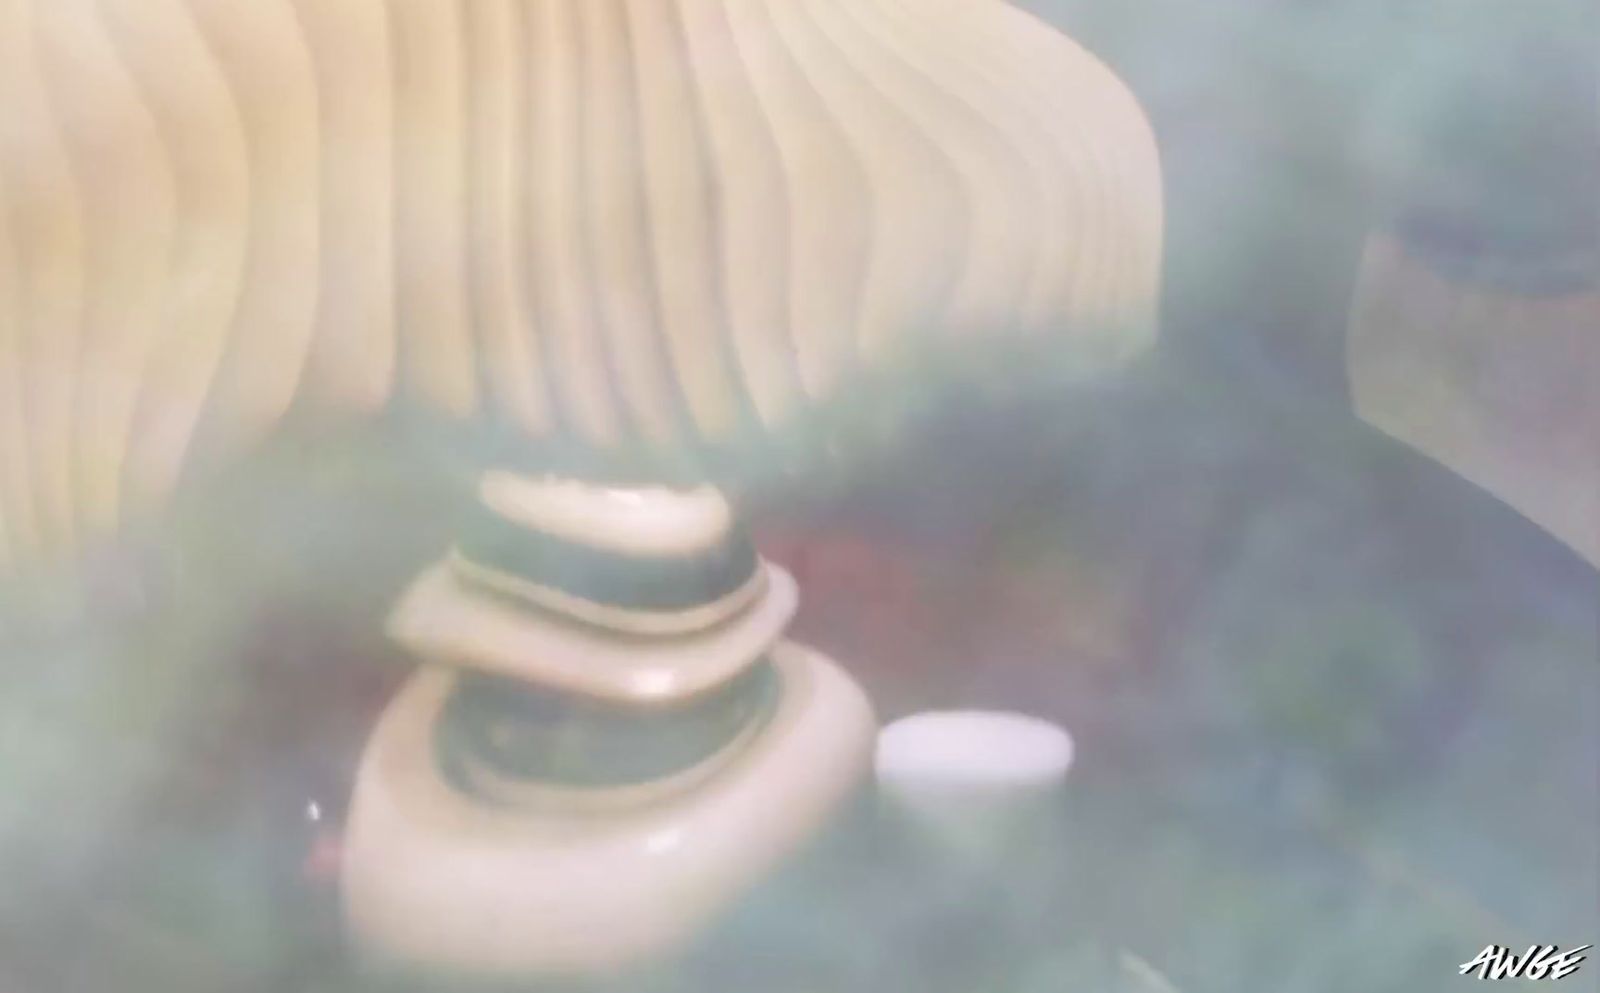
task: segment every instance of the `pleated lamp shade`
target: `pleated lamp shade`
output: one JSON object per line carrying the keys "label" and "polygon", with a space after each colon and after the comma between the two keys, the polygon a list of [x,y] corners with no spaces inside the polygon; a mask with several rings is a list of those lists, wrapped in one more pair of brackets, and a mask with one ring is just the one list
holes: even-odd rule
{"label": "pleated lamp shade", "polygon": [[1135,100],[1104,66],[1060,33],[998,0],[358,0],[21,0],[0,7],[0,197],[0,557],[31,561],[118,525],[131,508],[158,507],[190,462],[234,458],[296,408],[368,416],[399,402],[443,418],[480,419],[529,439],[572,438],[585,445],[689,446],[770,429],[862,381],[861,373],[977,336],[1037,337],[1087,372],[1120,364],[1150,341],[1160,254],[1160,187],[1155,145]]}

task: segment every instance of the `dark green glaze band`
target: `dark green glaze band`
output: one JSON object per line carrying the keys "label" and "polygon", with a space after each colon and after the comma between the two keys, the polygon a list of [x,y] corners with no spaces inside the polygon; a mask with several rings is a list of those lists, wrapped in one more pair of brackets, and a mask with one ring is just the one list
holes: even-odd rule
{"label": "dark green glaze band", "polygon": [[685,556],[630,555],[619,551],[595,548],[532,529],[506,519],[482,507],[464,527],[456,548],[468,562],[589,602],[629,610],[669,612],[690,609],[719,601],[743,587],[758,570],[757,553],[747,534],[737,530],[701,552]]}
{"label": "dark green glaze band", "polygon": [[464,672],[444,709],[435,740],[438,762],[447,779],[458,788],[474,793],[470,768],[483,769],[503,778],[558,786],[597,788],[639,785],[685,770],[712,756],[771,708],[779,677],[769,662],[761,661],[723,687],[668,710],[642,710],[574,696],[479,672]]}

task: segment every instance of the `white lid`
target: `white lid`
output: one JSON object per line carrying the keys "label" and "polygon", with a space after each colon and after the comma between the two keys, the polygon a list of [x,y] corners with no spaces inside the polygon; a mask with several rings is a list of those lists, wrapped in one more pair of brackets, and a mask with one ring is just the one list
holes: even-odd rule
{"label": "white lid", "polygon": [[1014,787],[1032,789],[1049,786],[1063,780],[1073,758],[1073,739],[1058,725],[1042,719],[1012,712],[971,710],[925,712],[897,720],[879,732],[875,766],[880,783],[890,787]]}

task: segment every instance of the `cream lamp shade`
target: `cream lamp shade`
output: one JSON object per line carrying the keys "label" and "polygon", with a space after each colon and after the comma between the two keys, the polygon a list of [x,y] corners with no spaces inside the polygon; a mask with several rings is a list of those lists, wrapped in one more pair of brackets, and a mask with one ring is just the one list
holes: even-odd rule
{"label": "cream lamp shade", "polygon": [[1040,337],[1087,371],[1118,365],[1150,342],[1161,247],[1161,192],[1155,144],[1137,102],[1107,68],[1063,35],[1000,0],[353,0],[5,0],[0,9],[0,558],[19,564],[58,554],[162,501],[191,466],[239,457],[295,409],[341,417],[374,415],[398,401],[446,419],[481,418],[533,441],[560,435],[587,445],[680,446],[778,426],[808,406],[844,395],[865,372],[980,337]]}

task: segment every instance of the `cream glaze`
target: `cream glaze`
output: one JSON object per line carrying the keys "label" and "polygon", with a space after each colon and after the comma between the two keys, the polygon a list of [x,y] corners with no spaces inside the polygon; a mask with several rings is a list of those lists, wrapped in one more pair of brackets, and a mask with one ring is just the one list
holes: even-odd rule
{"label": "cream glaze", "polygon": [[409,588],[390,617],[390,635],[421,659],[482,670],[587,695],[642,705],[669,704],[718,686],[754,663],[778,639],[797,609],[798,597],[794,580],[779,567],[764,563],[765,591],[746,610],[714,626],[666,637],[627,636],[563,618],[464,585],[444,563],[427,569]]}
{"label": "cream glaze", "polygon": [[475,802],[440,779],[431,736],[454,679],[449,670],[429,667],[418,672],[383,717],[363,757],[347,831],[343,894],[346,919],[358,948],[373,959],[405,968],[470,973],[477,977],[612,973],[680,950],[818,832],[868,776],[875,723],[867,698],[834,664],[809,649],[781,642],[771,655],[783,679],[779,702],[770,720],[712,775],[681,794],[601,817],[582,809],[528,812]]}

